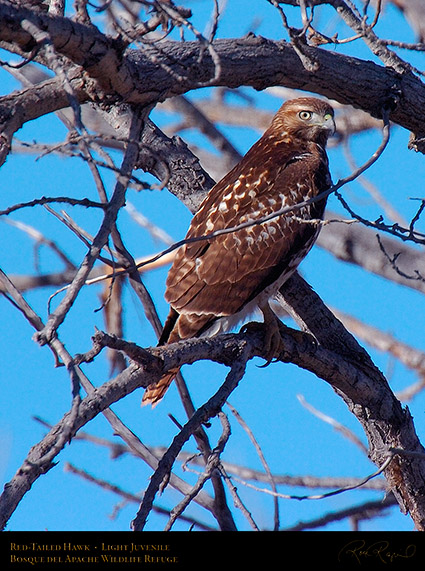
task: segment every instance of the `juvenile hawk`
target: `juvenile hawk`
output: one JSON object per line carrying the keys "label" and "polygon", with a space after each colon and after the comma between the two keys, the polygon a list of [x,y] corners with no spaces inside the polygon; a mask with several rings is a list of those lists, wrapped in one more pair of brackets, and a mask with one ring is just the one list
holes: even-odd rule
{"label": "juvenile hawk", "polygon": [[[313,245],[321,226],[310,222],[322,218],[326,202],[326,197],[300,209],[233,232],[182,246],[178,251],[167,278],[165,298],[170,304],[170,310],[158,345],[172,343],[184,339],[227,331],[259,307],[263,313],[265,322],[272,330],[274,317],[268,303],[294,271]],[[260,219],[287,206],[292,206],[316,196],[329,188],[331,181],[325,149],[328,138],[335,130],[333,109],[325,102],[316,98],[304,97],[285,102],[273,119],[270,127],[231,171],[211,189],[192,220],[186,238],[205,236],[215,231]],[[156,404],[162,397],[179,370],[172,370],[145,391],[142,404]]]}

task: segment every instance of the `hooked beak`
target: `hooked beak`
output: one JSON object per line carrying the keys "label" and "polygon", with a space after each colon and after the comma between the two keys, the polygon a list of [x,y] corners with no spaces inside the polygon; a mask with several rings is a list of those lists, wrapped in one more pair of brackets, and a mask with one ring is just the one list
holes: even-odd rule
{"label": "hooked beak", "polygon": [[334,134],[336,130],[336,126],[335,123],[334,118],[332,115],[328,113],[323,117],[323,121],[321,124],[322,127],[326,129],[329,133],[330,136]]}

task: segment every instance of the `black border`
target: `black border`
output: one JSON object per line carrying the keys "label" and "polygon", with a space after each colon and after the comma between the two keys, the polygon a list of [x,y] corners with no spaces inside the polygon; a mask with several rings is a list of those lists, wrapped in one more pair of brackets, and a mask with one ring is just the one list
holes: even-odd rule
{"label": "black border", "polygon": [[420,532],[240,532],[232,533],[202,532],[8,532],[0,533],[0,553],[1,569],[21,570],[94,569],[186,569],[241,569],[249,565],[273,567],[277,569],[323,565],[327,569],[419,569],[425,565],[425,536]]}

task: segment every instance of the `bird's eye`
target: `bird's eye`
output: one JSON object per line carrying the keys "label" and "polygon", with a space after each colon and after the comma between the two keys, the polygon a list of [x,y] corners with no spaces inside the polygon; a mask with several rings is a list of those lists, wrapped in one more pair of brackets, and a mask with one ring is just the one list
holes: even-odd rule
{"label": "bird's eye", "polygon": [[309,111],[302,111],[299,113],[299,117],[303,120],[307,120],[311,119],[312,115],[313,114]]}

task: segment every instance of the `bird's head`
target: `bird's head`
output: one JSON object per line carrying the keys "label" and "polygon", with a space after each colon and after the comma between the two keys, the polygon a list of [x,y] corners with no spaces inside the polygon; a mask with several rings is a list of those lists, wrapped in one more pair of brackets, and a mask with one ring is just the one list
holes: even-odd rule
{"label": "bird's head", "polygon": [[280,138],[286,136],[296,139],[300,139],[315,142],[324,147],[328,139],[335,131],[334,111],[332,107],[324,101],[316,98],[303,97],[286,101],[276,114],[272,122],[271,128],[275,135]]}

